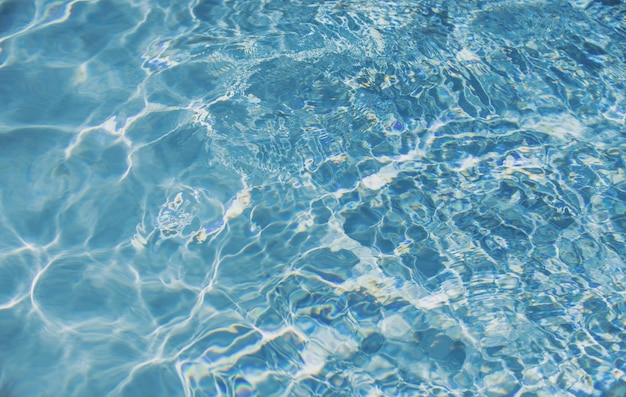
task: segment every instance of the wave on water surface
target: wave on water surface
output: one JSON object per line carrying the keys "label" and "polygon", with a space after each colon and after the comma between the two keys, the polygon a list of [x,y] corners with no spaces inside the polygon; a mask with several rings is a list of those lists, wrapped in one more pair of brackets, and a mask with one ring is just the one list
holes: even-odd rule
{"label": "wave on water surface", "polygon": [[5,396],[419,396],[626,396],[626,129],[626,32],[624,3],[609,0],[533,1],[307,1],[0,0],[0,241],[0,395]]}

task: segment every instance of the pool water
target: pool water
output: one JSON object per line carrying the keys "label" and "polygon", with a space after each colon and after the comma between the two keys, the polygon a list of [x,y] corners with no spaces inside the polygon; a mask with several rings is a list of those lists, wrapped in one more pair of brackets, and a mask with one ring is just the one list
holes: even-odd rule
{"label": "pool water", "polygon": [[0,396],[626,396],[626,3],[614,0],[334,1],[274,0],[0,0]]}

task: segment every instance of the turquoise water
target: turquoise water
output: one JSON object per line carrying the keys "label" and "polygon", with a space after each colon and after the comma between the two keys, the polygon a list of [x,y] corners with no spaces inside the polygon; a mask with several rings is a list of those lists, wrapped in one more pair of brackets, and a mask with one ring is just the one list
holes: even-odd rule
{"label": "turquoise water", "polygon": [[410,1],[0,0],[0,396],[626,396],[626,4],[615,0],[529,1]]}

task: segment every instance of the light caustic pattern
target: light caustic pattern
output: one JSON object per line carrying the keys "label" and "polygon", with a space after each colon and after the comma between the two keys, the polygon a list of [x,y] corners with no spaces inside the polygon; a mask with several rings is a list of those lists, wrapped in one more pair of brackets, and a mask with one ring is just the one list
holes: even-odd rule
{"label": "light caustic pattern", "polygon": [[615,1],[324,1],[0,0],[0,392],[1,396],[449,396],[621,396],[626,394],[626,244],[625,105],[626,7]]}

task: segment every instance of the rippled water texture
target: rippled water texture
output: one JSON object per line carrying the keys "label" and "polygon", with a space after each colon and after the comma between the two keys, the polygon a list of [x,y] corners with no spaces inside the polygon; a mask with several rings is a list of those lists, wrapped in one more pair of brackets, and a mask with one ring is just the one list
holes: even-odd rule
{"label": "rippled water texture", "polygon": [[119,0],[0,0],[0,397],[77,396],[626,396],[626,4],[615,0],[475,1]]}

